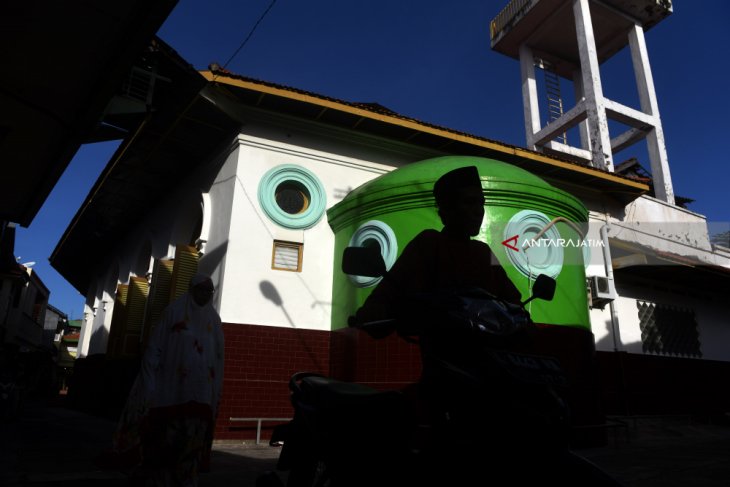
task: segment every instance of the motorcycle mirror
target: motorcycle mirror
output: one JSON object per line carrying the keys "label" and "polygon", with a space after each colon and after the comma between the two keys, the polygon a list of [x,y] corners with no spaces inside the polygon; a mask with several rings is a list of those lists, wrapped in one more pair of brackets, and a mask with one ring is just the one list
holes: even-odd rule
{"label": "motorcycle mirror", "polygon": [[556,280],[544,274],[540,274],[537,278],[533,286],[532,293],[536,298],[542,299],[548,301],[552,300],[554,296],[556,287]]}
{"label": "motorcycle mirror", "polygon": [[524,305],[537,298],[549,301],[553,299],[556,287],[556,280],[544,274],[540,274],[537,278],[532,288],[532,295],[526,301],[522,303]]}
{"label": "motorcycle mirror", "polygon": [[368,277],[380,277],[386,274],[386,267],[382,256],[378,248],[370,247],[347,247],[343,253],[342,268],[343,272],[350,275],[356,275]]}

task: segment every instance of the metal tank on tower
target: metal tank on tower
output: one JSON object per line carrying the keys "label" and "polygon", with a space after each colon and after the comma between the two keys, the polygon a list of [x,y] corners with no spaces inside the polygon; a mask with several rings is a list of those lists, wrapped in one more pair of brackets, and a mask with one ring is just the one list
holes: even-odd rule
{"label": "metal tank on tower", "polygon": [[[512,0],[492,21],[490,27],[492,49],[520,61],[527,147],[613,172],[616,153],[642,140],[646,140],[656,198],[674,205],[674,195],[658,105],[644,36],[645,32],[672,13],[672,2],[668,0]],[[628,45],[630,50],[640,101],[640,109],[632,108],[604,97],[599,66]],[[561,89],[561,79],[571,81],[574,88],[575,105],[571,108],[565,107]],[[536,79],[536,67],[543,70],[545,84],[543,88],[546,104],[541,110],[538,100],[538,85]],[[579,145],[571,145],[566,138],[567,130],[579,127]],[[628,129],[618,134],[609,134],[609,119],[625,125]]]}

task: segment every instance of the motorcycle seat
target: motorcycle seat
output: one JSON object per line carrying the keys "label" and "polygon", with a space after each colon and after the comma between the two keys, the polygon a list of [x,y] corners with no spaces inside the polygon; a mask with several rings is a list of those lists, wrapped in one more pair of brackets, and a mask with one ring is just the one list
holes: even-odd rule
{"label": "motorcycle seat", "polygon": [[306,377],[301,380],[301,390],[303,395],[320,403],[329,407],[349,406],[366,403],[397,400],[401,400],[401,394],[397,391],[380,391],[368,386],[361,384],[341,381],[327,377],[315,376]]}

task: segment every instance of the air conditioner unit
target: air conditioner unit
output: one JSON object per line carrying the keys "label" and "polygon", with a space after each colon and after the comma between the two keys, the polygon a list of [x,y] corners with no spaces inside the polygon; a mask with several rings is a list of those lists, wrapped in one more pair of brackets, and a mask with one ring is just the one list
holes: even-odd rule
{"label": "air conditioner unit", "polygon": [[612,280],[602,276],[590,276],[588,279],[588,286],[590,302],[590,306],[594,308],[602,308],[610,302],[616,299],[616,292]]}

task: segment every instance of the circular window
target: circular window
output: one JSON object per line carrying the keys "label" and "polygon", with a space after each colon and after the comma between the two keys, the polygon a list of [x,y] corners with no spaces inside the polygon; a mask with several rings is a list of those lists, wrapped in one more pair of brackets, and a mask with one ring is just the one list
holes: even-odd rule
{"label": "circular window", "polygon": [[530,210],[523,210],[512,217],[505,228],[504,239],[509,240],[517,236],[515,246],[517,250],[506,248],[507,255],[512,264],[525,276],[534,279],[540,274],[545,274],[555,279],[562,270],[564,252],[560,235],[555,226],[551,227],[540,236],[536,238],[551,221],[545,214]]}
{"label": "circular window", "polygon": [[317,177],[309,171],[299,166],[293,165],[280,165],[268,171],[260,181],[258,192],[259,202],[263,210],[272,221],[284,227],[294,229],[304,229],[309,228],[316,224],[324,213],[326,202],[324,187]]}
{"label": "circular window", "polygon": [[311,196],[304,186],[296,182],[287,181],[280,184],[275,191],[275,200],[280,209],[289,214],[293,215],[300,214],[308,208]]}
{"label": "circular window", "polygon": [[[355,247],[369,247],[378,249],[382,256],[388,271],[396,261],[398,251],[396,235],[388,225],[381,221],[371,220],[361,225],[355,232],[351,238],[348,246]],[[350,275],[349,278],[357,287],[368,287],[376,285],[383,277],[378,277],[356,276]]]}

